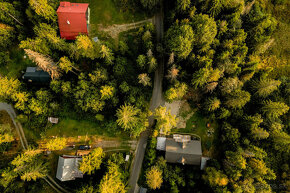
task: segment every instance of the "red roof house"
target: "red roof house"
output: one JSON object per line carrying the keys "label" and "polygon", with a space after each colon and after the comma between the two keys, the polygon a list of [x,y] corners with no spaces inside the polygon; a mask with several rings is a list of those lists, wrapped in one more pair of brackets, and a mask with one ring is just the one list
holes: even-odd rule
{"label": "red roof house", "polygon": [[69,40],[73,40],[80,34],[88,34],[89,16],[90,15],[89,4],[83,3],[60,2],[60,5],[57,11],[59,27],[61,38],[63,38]]}

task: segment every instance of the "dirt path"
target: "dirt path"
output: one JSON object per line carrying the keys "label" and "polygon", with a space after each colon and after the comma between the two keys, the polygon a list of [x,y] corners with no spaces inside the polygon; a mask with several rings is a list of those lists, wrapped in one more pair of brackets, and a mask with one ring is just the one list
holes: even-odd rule
{"label": "dirt path", "polygon": [[153,22],[153,18],[149,18],[151,19],[148,19],[132,23],[126,24],[114,24],[110,26],[106,27],[101,24],[98,25],[98,30],[108,33],[112,38],[117,39],[118,39],[119,34],[122,32],[137,28],[145,24],[146,23]]}
{"label": "dirt path", "polygon": [[9,115],[16,129],[17,133],[19,136],[20,141],[23,148],[25,151],[28,147],[28,143],[26,138],[22,127],[21,124],[15,121],[16,115],[16,114],[12,106],[6,103],[0,103],[0,110],[5,110]]}
{"label": "dirt path", "polygon": [[[19,122],[15,121],[16,115],[15,111],[11,105],[6,103],[0,103],[0,110],[4,110],[7,111],[7,112],[11,118],[18,134],[21,142],[21,144],[24,150],[28,149],[28,143],[23,130],[22,126]],[[47,176],[43,178],[53,189],[60,193],[63,192],[68,193],[68,191],[63,188],[55,182],[55,181],[51,176],[47,175]]]}

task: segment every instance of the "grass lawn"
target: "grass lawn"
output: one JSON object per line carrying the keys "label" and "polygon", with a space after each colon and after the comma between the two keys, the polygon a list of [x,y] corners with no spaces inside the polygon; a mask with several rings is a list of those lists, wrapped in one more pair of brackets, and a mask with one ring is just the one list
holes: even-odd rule
{"label": "grass lawn", "polygon": [[[186,123],[186,127],[184,128],[180,128],[174,129],[173,128],[172,133],[174,133],[195,134],[201,137],[203,155],[211,155],[211,151],[213,151],[213,146],[212,146],[215,135],[214,134],[208,135],[209,131],[210,131],[214,132],[216,127],[217,127],[216,123],[211,122],[210,120],[202,116],[199,112],[195,112],[187,121]],[[207,124],[208,123],[210,123],[210,127],[208,129]]]}
{"label": "grass lawn", "polygon": [[6,76],[10,78],[19,78],[21,75],[21,71],[24,70],[25,72],[26,67],[31,66],[35,66],[35,65],[32,61],[28,59],[28,56],[25,60],[23,57],[24,56],[24,52],[22,49],[16,48],[12,48],[10,52],[10,57],[11,61],[6,65],[4,66],[0,66],[0,74],[4,76]]}
{"label": "grass lawn", "polygon": [[92,37],[97,36],[102,39],[104,39],[106,35],[102,32],[98,31],[98,24],[102,24],[104,26],[108,26],[114,24],[119,24],[130,23],[146,19],[146,16],[145,12],[140,11],[140,10],[132,12],[133,11],[124,11],[114,3],[114,0],[73,0],[70,2],[81,3],[89,3],[90,11],[90,36]]}
{"label": "grass lawn", "polygon": [[114,0],[73,0],[70,2],[85,3],[89,3],[91,17],[90,20],[91,24],[95,25],[100,24],[107,25],[118,24],[135,22],[141,20],[145,19],[146,14],[143,12],[137,12],[133,13],[129,12],[124,12],[119,8],[117,6],[114,2]]}
{"label": "grass lawn", "polygon": [[101,126],[99,123],[86,120],[77,120],[69,118],[64,118],[66,119],[60,120],[58,124],[54,125],[50,128],[46,129],[45,136],[49,137],[50,136],[61,136],[70,137],[87,136],[89,137],[94,136],[99,137],[103,139],[110,138],[120,138],[125,139],[129,138],[125,134],[117,133],[113,131],[109,131]]}

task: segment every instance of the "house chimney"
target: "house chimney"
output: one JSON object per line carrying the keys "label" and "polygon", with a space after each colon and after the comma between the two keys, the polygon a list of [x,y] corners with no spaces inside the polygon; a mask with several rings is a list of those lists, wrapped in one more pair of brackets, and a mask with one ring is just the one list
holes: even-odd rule
{"label": "house chimney", "polygon": [[186,147],[186,143],[184,142],[182,142],[182,148],[184,149]]}
{"label": "house chimney", "polygon": [[67,7],[71,6],[70,2],[60,2],[60,6],[63,7]]}

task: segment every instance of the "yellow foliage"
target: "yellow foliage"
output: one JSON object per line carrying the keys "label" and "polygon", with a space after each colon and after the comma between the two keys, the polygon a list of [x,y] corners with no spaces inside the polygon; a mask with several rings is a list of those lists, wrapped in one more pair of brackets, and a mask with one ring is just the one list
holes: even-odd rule
{"label": "yellow foliage", "polygon": [[162,176],[162,171],[161,171],[155,166],[154,166],[150,168],[150,170],[146,172],[146,182],[150,188],[156,190],[154,189],[158,189],[160,188],[163,181]]}
{"label": "yellow foliage", "polygon": [[46,145],[47,149],[52,150],[50,151],[57,150],[61,150],[66,147],[66,142],[67,142],[66,138],[59,137],[59,138],[52,139],[48,141]]}
{"label": "yellow foliage", "polygon": [[228,179],[226,178],[221,178],[219,184],[221,186],[226,186],[228,183]]}

